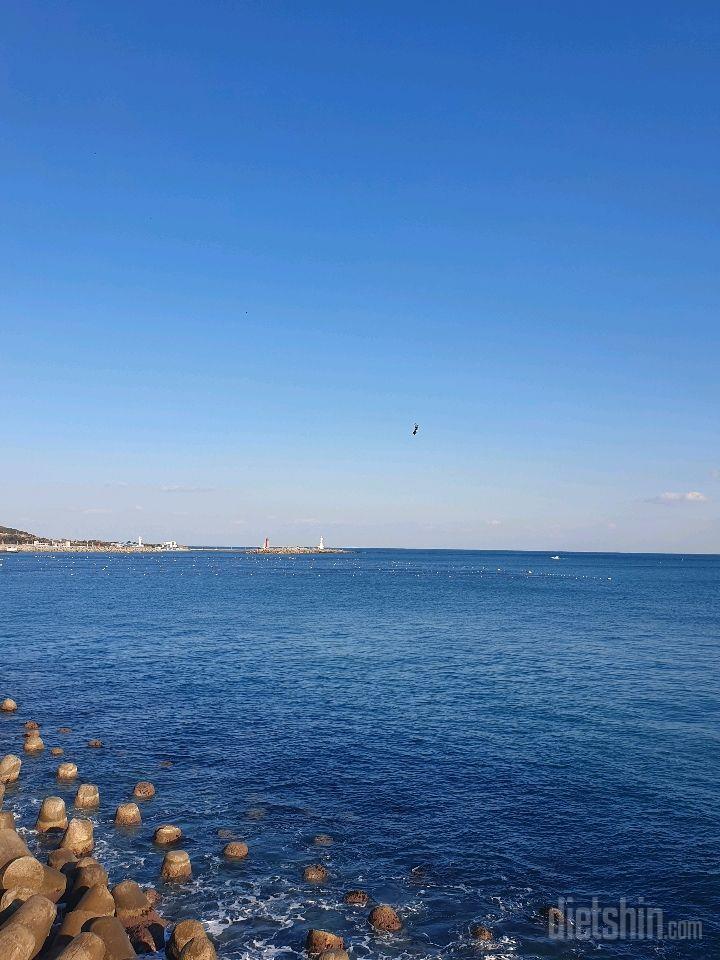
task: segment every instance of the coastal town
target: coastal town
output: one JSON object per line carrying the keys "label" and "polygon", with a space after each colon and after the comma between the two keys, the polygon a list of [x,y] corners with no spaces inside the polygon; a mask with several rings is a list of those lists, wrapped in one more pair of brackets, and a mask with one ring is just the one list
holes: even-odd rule
{"label": "coastal town", "polygon": [[90,553],[144,553],[186,551],[188,547],[178,544],[174,539],[158,543],[146,543],[140,535],[135,541],[116,542],[93,539],[55,539],[43,537],[10,527],[0,527],[0,553],[49,553],[53,552]]}

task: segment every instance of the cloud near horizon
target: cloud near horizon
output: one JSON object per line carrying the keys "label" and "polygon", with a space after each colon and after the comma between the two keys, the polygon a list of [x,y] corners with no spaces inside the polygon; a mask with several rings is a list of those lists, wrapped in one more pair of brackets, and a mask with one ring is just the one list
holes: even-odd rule
{"label": "cloud near horizon", "polygon": [[165,485],[160,487],[161,492],[166,493],[202,493],[213,492],[217,488],[211,487],[176,485]]}
{"label": "cloud near horizon", "polygon": [[670,505],[678,503],[700,503],[707,502],[708,498],[702,493],[697,491],[690,491],[688,492],[665,492],[657,496],[648,499],[646,502],[666,505]]}

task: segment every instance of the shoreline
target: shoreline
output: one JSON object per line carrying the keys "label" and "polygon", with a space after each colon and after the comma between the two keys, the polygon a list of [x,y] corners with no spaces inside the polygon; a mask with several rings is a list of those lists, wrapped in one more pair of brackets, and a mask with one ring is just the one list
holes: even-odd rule
{"label": "shoreline", "polygon": [[[179,826],[169,823],[155,823],[150,847],[164,854],[156,887],[131,880],[125,875],[111,877],[102,862],[94,857],[97,839],[102,850],[116,850],[111,837],[116,830],[132,835],[138,847],[149,846],[139,833],[147,803],[156,796],[156,788],[150,780],[139,780],[130,791],[128,800],[117,805],[112,821],[97,816],[103,805],[99,786],[83,781],[74,762],[64,759],[66,747],[53,746],[46,752],[60,761],[46,789],[23,792],[23,764],[46,753],[40,723],[22,719],[18,704],[8,697],[0,703],[0,717],[16,719],[17,753],[0,754],[0,960],[130,960],[145,953],[171,960],[217,960],[219,954],[204,924],[196,919],[173,920],[161,913],[165,892],[172,911],[172,890],[195,879],[193,864],[184,842],[202,865],[203,854]],[[343,903],[352,910],[367,909],[367,926],[383,936],[399,933],[405,925],[393,907],[375,901],[365,890],[353,889],[346,892]],[[310,927],[303,935],[303,947],[309,960],[350,960],[342,933]],[[318,833],[312,843],[318,850],[316,862],[305,867],[301,875],[309,897],[330,878],[328,868],[319,861],[320,850],[334,843],[334,837]],[[247,843],[230,830],[217,829],[217,835],[225,844],[216,852],[229,864],[239,864],[252,853]],[[69,754],[77,756],[82,748],[96,753],[106,745],[98,738],[72,744],[66,740],[74,728],[60,725],[44,735],[62,734]],[[15,810],[4,805],[20,790],[31,802],[35,823],[19,823]],[[75,790],[74,801],[65,801],[68,790]]]}

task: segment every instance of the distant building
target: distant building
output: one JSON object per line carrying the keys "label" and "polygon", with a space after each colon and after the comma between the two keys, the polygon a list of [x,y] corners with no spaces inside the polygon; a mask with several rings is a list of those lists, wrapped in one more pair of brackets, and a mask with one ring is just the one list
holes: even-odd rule
{"label": "distant building", "polygon": [[264,540],[263,547],[264,550],[268,550],[270,546],[270,542],[268,537],[267,536]]}

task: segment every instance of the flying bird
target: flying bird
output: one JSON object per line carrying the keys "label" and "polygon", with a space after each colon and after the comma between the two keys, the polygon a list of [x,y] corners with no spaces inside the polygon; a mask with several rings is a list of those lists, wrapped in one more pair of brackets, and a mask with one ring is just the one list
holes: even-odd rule
{"label": "flying bird", "polygon": [[415,422],[414,427],[412,432],[412,436],[415,436],[418,432],[419,428],[419,424]]}

